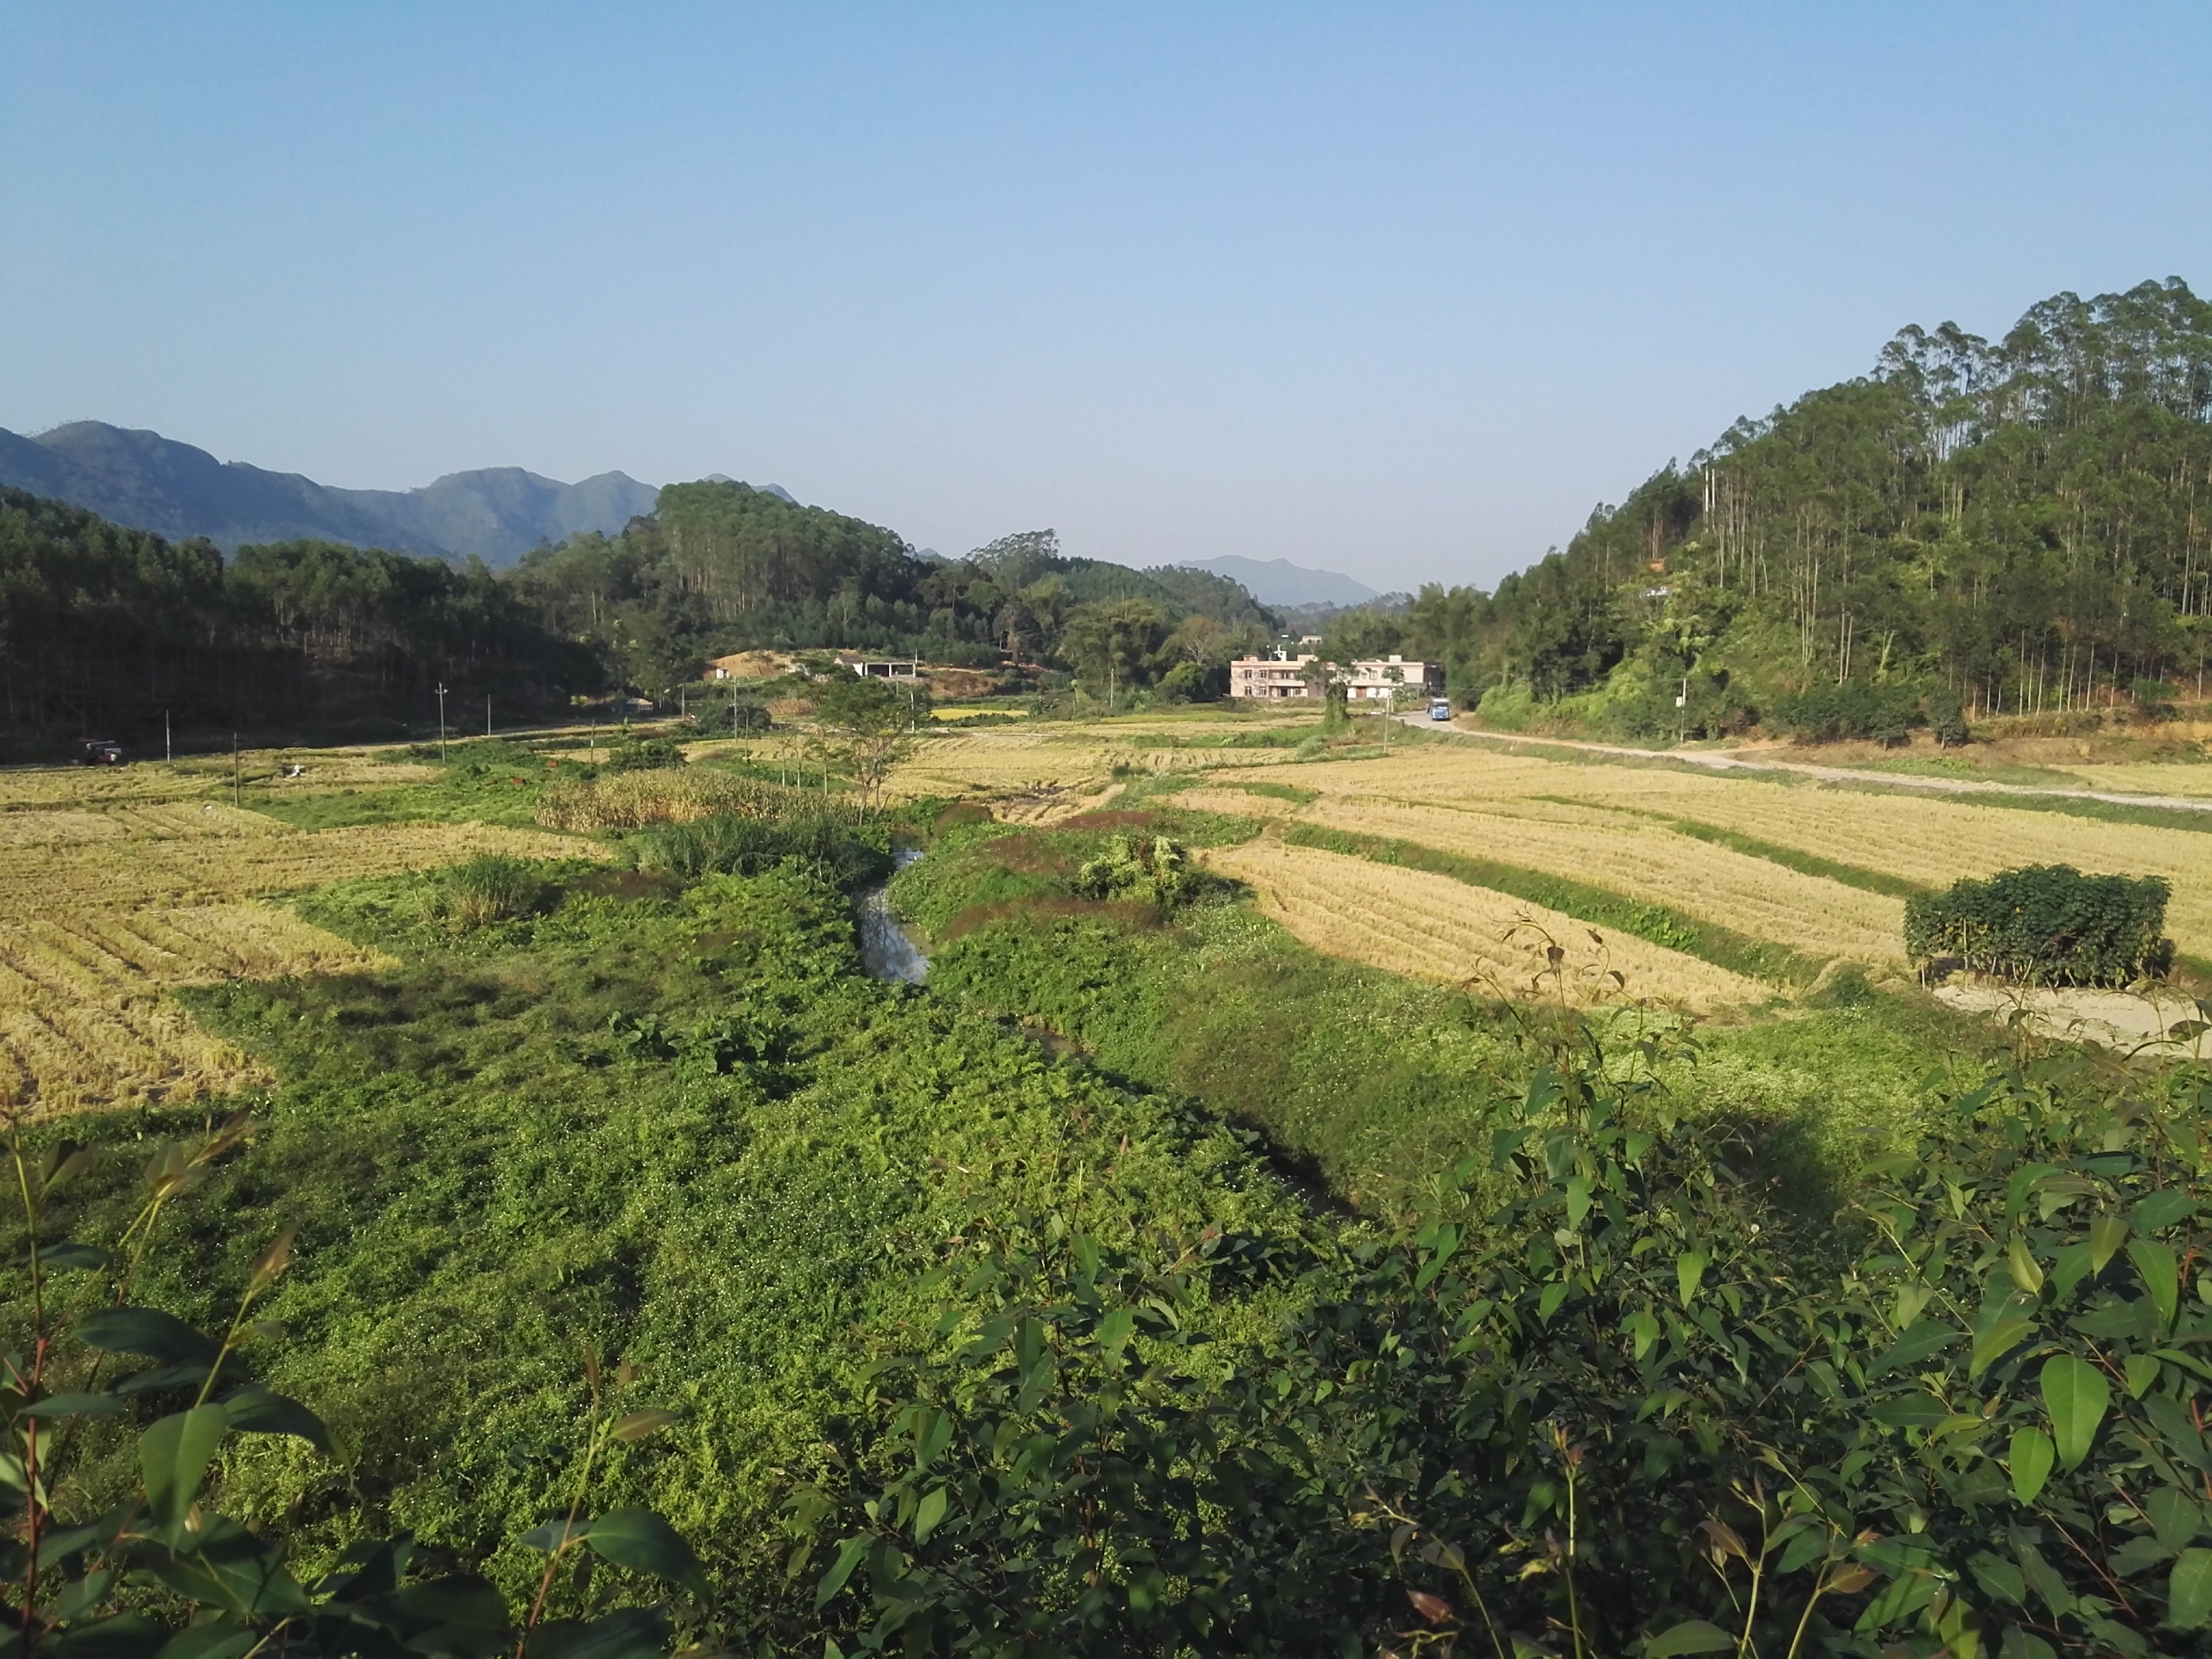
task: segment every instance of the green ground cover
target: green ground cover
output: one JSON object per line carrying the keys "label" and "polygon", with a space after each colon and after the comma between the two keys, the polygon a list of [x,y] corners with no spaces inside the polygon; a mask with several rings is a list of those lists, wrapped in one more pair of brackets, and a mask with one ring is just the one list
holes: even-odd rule
{"label": "green ground cover", "polygon": [[[499,738],[453,744],[441,776],[433,781],[382,787],[364,787],[328,791],[273,793],[249,789],[241,799],[245,806],[300,829],[312,830],[410,822],[479,823],[533,828],[539,793],[550,775],[545,754]],[[437,764],[437,750],[428,749],[427,760]],[[406,760],[423,759],[426,756],[405,753]],[[312,763],[306,782],[313,783]]]}
{"label": "green ground cover", "polygon": [[[781,1583],[782,1506],[794,1486],[823,1472],[841,1418],[865,1407],[868,1363],[921,1340],[935,1309],[924,1284],[953,1242],[1037,1212],[1125,1247],[1142,1231],[1298,1237],[1305,1212],[1238,1136],[1186,1104],[1122,1088],[951,1000],[863,977],[846,894],[792,863],[753,878],[544,869],[551,896],[536,913],[456,933],[435,875],[338,884],[302,902],[313,920],[402,958],[389,973],[213,988],[191,999],[205,1022],[273,1063],[284,1082],[250,1106],[258,1133],[192,1201],[187,1231],[139,1294],[188,1318],[217,1322],[252,1252],[281,1225],[298,1226],[297,1266],[264,1308],[287,1332],[263,1366],[271,1385],[315,1403],[348,1455],[333,1464],[293,1441],[251,1441],[224,1471],[226,1504],[242,1519],[285,1524],[307,1560],[331,1559],[370,1515],[521,1591],[536,1569],[515,1540],[562,1504],[586,1413],[585,1349],[641,1367],[635,1400],[682,1412],[684,1431],[615,1454],[605,1472],[611,1498],[654,1506],[696,1540],[720,1594],[752,1601]],[[131,1160],[115,1158],[76,1188],[70,1224],[95,1235],[136,1201]],[[123,1150],[177,1123],[150,1113],[73,1125],[97,1147]],[[94,1496],[128,1484],[119,1452],[82,1477]]]}
{"label": "green ground cover", "polygon": [[[1073,875],[1103,840],[1103,830],[1019,831],[980,825],[954,833],[892,883],[893,902],[937,943],[931,982],[939,992],[1060,1032],[1109,1072],[1148,1087],[1181,1091],[1264,1131],[1280,1155],[1331,1189],[1387,1214],[1415,1204],[1457,1160],[1486,1144],[1502,1106],[1519,1099],[1532,1060],[1531,1013],[1317,956],[1223,889],[1166,919],[1147,907],[1090,903],[1074,895]],[[1743,1117],[1808,1193],[1831,1194],[1837,1175],[1920,1127],[1929,1073],[1978,1055],[1988,1033],[1924,999],[1886,995],[1848,977],[1782,1015],[1699,1027],[1690,1042],[1670,1040],[1656,1077],[1692,1109]],[[1675,1018],[1626,1012],[1600,1021],[1603,1042],[1632,1068],[1641,1042],[1661,1030],[1680,1036]],[[1608,922],[1619,896],[1533,876],[1528,897]],[[1162,813],[1158,823],[1170,832],[1212,815]]]}

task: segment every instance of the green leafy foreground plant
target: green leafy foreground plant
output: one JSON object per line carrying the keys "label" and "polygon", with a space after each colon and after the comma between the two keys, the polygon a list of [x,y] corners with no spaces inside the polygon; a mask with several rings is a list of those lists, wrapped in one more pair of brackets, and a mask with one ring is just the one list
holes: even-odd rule
{"label": "green leafy foreground plant", "polygon": [[[170,1209],[251,1133],[242,1114],[192,1139],[163,1143],[145,1166],[143,1202],[111,1250],[48,1233],[51,1202],[94,1155],[62,1140],[34,1159],[16,1122],[9,1126],[7,1171],[22,1210],[27,1249],[12,1264],[22,1297],[21,1343],[0,1370],[0,1522],[8,1530],[0,1549],[1,1601],[20,1656],[82,1655],[90,1659],[250,1659],[265,1650],[323,1655],[517,1656],[519,1659],[619,1659],[666,1651],[672,1603],[627,1607],[594,1618],[554,1616],[581,1590],[560,1595],[562,1565],[580,1551],[705,1597],[704,1575],[688,1546],[659,1515],[634,1508],[592,1516],[586,1508],[594,1464],[609,1442],[641,1438],[674,1420],[665,1410],[614,1411],[603,1395],[598,1358],[586,1354],[592,1423],[567,1514],[522,1540],[549,1556],[535,1600],[519,1622],[493,1585],[472,1573],[423,1576],[412,1540],[366,1538],[347,1551],[333,1571],[305,1582],[292,1571],[283,1540],[263,1538],[214,1509],[202,1490],[229,1435],[290,1434],[331,1455],[330,1434],[308,1408],[251,1380],[248,1351],[281,1333],[252,1316],[254,1304],[288,1267],[292,1234],[282,1232],[253,1264],[228,1326],[218,1340],[163,1310],[132,1304],[131,1289]],[[138,1479],[121,1501],[89,1516],[64,1513],[89,1441],[104,1431],[131,1437]],[[616,1376],[618,1392],[635,1380],[626,1366]]]}
{"label": "green leafy foreground plant", "polygon": [[[943,1355],[884,1373],[878,1429],[848,1487],[799,1495],[797,1571],[823,1551],[818,1631],[840,1652],[952,1647],[994,1654],[1421,1652],[1497,1655],[2006,1655],[2197,1653],[2212,1615],[2212,1453],[2203,1424],[2212,1387],[2212,1285],[2198,1223],[2208,1178],[2202,1077],[2116,1093],[2058,1074],[2008,1077],[1958,1101],[1953,1132],[1883,1165],[1838,1233],[1796,1226],[1749,1176],[1750,1148],[1723,1127],[1672,1122],[1662,1104],[1571,1068],[1540,1077],[1484,1168],[1460,1170],[1459,1213],[1304,1271],[1303,1307],[1263,1358],[1216,1370],[1202,1345],[1212,1287],[1222,1275],[1287,1269],[1209,1237],[1141,1261],[1036,1226],[998,1234],[946,1309]],[[1474,1225],[1465,1206],[1486,1193],[1494,1207]]]}

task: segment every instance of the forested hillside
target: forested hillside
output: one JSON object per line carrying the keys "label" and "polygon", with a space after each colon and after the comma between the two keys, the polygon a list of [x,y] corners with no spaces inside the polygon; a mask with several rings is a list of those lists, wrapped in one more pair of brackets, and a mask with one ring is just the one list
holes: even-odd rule
{"label": "forested hillside", "polygon": [[1670,462],[1616,507],[1601,507],[1570,544],[1485,594],[1471,588],[1425,588],[1402,619],[1346,623],[1346,634],[1388,638],[1449,661],[1457,689],[1508,725],[1544,714],[1632,735],[1739,729],[1756,722],[1818,732],[1922,717],[1954,696],[1969,714],[2063,713],[2203,692],[2212,586],[2212,307],[2174,278],[2087,300],[2065,293],[2036,305],[1994,343],[1948,325],[1900,331],[1866,376],[1807,394],[1762,419],[1740,421],[1685,466]]}
{"label": "forested hillside", "polygon": [[1235,582],[1200,571],[1133,569],[1060,555],[1051,531],[1008,537],[959,562],[919,556],[894,532],[732,482],[670,487],[658,510],[614,538],[592,533],[537,550],[511,572],[319,540],[245,546],[228,559],[205,538],[173,543],[21,491],[0,491],[0,744],[28,757],[85,734],[144,741],[163,732],[393,735],[435,720],[441,684],[457,725],[473,725],[489,696],[501,720],[567,708],[572,698],[627,691],[659,700],[699,675],[708,657],[753,647],[880,649],[945,664],[994,667],[1006,659],[1073,670],[1107,696],[1156,683],[1174,696],[1218,691],[1226,655],[1270,639],[1276,621]]}
{"label": "forested hillside", "polygon": [[423,719],[441,682],[477,709],[489,693],[515,711],[556,703],[599,683],[599,668],[588,650],[549,632],[515,589],[483,568],[312,541],[246,548],[229,562],[205,539],[174,544],[147,532],[118,527],[82,509],[0,488],[0,732],[9,746],[35,755],[79,735],[159,738],[166,717],[178,729],[341,727],[368,719]]}
{"label": "forested hillside", "polygon": [[1122,605],[1123,631],[1145,635],[1132,659],[1150,659],[1177,621],[1202,615],[1231,630],[1272,632],[1274,618],[1236,583],[1201,572],[1169,568],[1139,572],[1114,563],[1063,556],[1050,530],[1006,537],[961,561],[918,556],[894,532],[732,482],[672,485],[662,492],[658,512],[616,538],[582,536],[526,556],[514,576],[551,627],[599,647],[628,682],[639,686],[672,685],[703,656],[757,645],[811,648],[848,647],[897,651],[955,665],[994,666],[1007,657],[1060,662],[1069,623],[1084,607]]}

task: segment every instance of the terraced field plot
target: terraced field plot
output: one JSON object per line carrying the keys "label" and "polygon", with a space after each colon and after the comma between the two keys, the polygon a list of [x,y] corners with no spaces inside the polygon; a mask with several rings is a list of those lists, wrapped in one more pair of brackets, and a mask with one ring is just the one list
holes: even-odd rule
{"label": "terraced field plot", "polygon": [[1752,1006],[1772,1000],[1773,989],[1689,956],[1616,933],[1601,933],[1556,911],[1433,874],[1265,839],[1206,853],[1207,866],[1253,888],[1262,908],[1312,950],[1401,973],[1471,986],[1485,994],[1534,1000],[1560,999],[1575,1006],[1625,1003],[1678,1005],[1704,1012]]}
{"label": "terraced field plot", "polygon": [[1376,796],[1330,795],[1314,804],[1299,816],[1329,827],[1395,837],[1474,858],[1486,858],[1595,884],[1817,957],[1846,957],[1869,963],[1902,963],[1903,902],[1782,867],[1770,861],[1690,837],[1632,814],[1540,802],[1482,809],[1402,804]]}
{"label": "terraced field plot", "polygon": [[[888,793],[906,799],[922,795],[1012,797],[1036,792],[1039,785],[1095,793],[1121,774],[1135,776],[1277,764],[1291,757],[1291,749],[1151,746],[1133,740],[1149,734],[1144,727],[1048,725],[932,735],[917,744],[915,753],[894,773]],[[1181,726],[1176,735],[1200,734],[1207,728]]]}
{"label": "terraced field plot", "polygon": [[[259,1080],[244,1057],[206,1035],[163,994],[176,988],[233,978],[352,970],[370,962],[362,952],[264,899],[341,877],[392,873],[444,865],[489,850],[545,857],[590,854],[590,844],[540,833],[480,826],[411,824],[302,831],[211,798],[208,781],[141,767],[118,773],[20,773],[0,777],[0,1097],[33,1098],[41,1115],[137,1101],[189,1098]],[[69,805],[73,783],[88,798]]]}
{"label": "terraced field plot", "polygon": [[[2117,823],[1953,797],[1881,792],[1649,767],[1540,760],[1455,744],[1422,749],[1418,758],[1297,767],[1295,781],[1328,793],[1310,817],[1341,821],[1346,811],[1394,816],[1405,828],[1384,831],[1463,848],[1480,833],[1463,815],[1471,811],[1527,817],[1559,810],[1559,827],[1542,832],[1499,824],[1500,848],[1486,855],[1517,861],[1549,855],[1542,868],[1575,869],[1589,881],[1617,886],[1615,856],[1569,824],[1575,806],[1613,813],[1624,837],[1632,817],[1644,817],[1643,847],[1693,841],[1664,822],[1680,819],[1929,888],[2024,864],[2065,863],[2095,872],[2161,875],[2173,885],[2167,928],[2184,952],[2212,957],[2212,818],[2203,831]],[[1618,872],[1683,881],[1674,903],[1744,931],[1803,946],[1807,927],[1793,940],[1741,907],[1759,866],[1774,897],[1789,906],[1825,891],[1820,916],[1851,916],[1889,934],[1889,944],[1872,955],[1864,939],[1838,935],[1833,954],[1895,957],[1902,912],[1841,885],[1707,844],[1704,856],[1676,845],[1660,865],[1629,860],[1624,839]],[[1700,896],[1701,871],[1730,886]],[[1439,809],[1448,815],[1418,820],[1407,815]]]}

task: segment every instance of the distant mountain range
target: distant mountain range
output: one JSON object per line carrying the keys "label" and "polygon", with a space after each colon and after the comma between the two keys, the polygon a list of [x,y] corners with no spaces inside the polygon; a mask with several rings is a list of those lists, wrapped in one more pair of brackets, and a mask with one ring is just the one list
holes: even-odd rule
{"label": "distant mountain range", "polygon": [[1282,558],[1262,561],[1236,556],[1224,556],[1207,560],[1181,562],[1184,568],[1212,572],[1240,583],[1264,605],[1290,606],[1320,605],[1352,605],[1381,597],[1376,591],[1340,573],[1298,567]]}
{"label": "distant mountain range", "polygon": [[228,552],[245,544],[312,538],[452,558],[480,557],[494,568],[509,565],[536,544],[586,532],[618,532],[634,517],[653,512],[659,489],[613,471],[570,485],[511,466],[454,473],[408,492],[341,489],[236,462],[222,463],[204,451],[155,433],[88,421],[73,422],[30,438],[0,429],[0,483],[88,508],[111,520],[177,539],[204,535]]}

